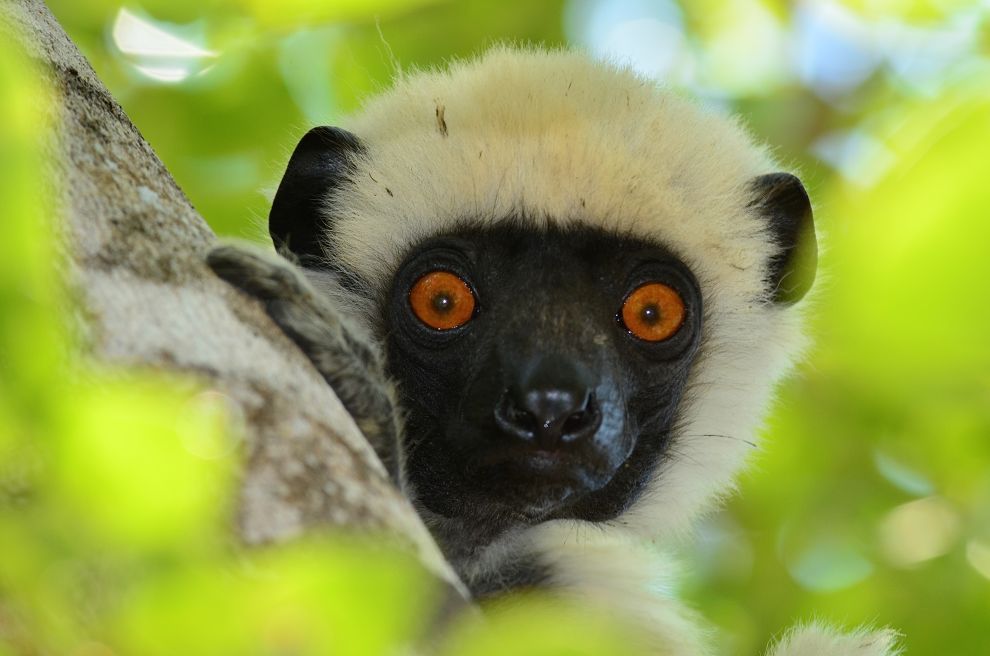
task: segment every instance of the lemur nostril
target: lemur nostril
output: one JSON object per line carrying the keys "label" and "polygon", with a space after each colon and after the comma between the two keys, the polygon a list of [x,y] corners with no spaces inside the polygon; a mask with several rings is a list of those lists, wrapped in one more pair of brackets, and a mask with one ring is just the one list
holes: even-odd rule
{"label": "lemur nostril", "polygon": [[561,427],[562,440],[569,442],[594,434],[600,424],[601,416],[593,396],[589,394],[586,399],[582,409],[573,413],[566,418]]}
{"label": "lemur nostril", "polygon": [[505,390],[496,405],[494,412],[495,423],[503,432],[524,440],[531,440],[538,427],[537,419],[531,413],[517,405],[514,400],[514,396],[509,390]]}
{"label": "lemur nostril", "polygon": [[600,423],[600,414],[590,392],[586,390],[569,390],[556,387],[530,389],[523,393],[506,390],[496,406],[494,414],[496,423],[502,432],[518,439],[534,443],[543,448],[554,448],[563,443],[572,443],[593,433]]}
{"label": "lemur nostril", "polygon": [[523,429],[530,431],[535,430],[538,426],[537,420],[532,413],[512,406],[509,407],[509,417],[512,422]]}
{"label": "lemur nostril", "polygon": [[565,434],[569,434],[581,430],[587,423],[588,413],[582,411],[573,414],[566,419],[562,427],[562,432]]}

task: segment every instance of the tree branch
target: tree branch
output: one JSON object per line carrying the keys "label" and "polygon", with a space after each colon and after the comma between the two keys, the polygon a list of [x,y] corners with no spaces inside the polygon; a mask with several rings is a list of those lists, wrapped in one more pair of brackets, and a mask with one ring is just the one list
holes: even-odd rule
{"label": "tree branch", "polygon": [[76,294],[89,347],[94,356],[107,362],[192,373],[228,398],[244,424],[245,464],[239,494],[237,529],[244,542],[254,544],[284,541],[315,529],[330,527],[384,533],[396,542],[414,548],[424,564],[440,578],[463,589],[410,504],[388,480],[386,472],[348,414],[307,359],[272,322],[258,304],[212,275],[202,257],[217,239],[41,0],[8,0],[0,5],[0,34],[20,40],[31,57],[42,63],[60,100],[53,116],[54,133],[46,145],[49,178],[58,182],[56,206],[62,223],[69,283]]}

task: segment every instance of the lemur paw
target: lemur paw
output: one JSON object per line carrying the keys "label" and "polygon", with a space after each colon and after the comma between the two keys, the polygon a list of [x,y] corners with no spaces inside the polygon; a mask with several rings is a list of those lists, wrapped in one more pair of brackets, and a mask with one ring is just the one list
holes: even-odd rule
{"label": "lemur paw", "polygon": [[273,256],[267,256],[250,248],[228,245],[213,248],[207,255],[206,262],[217,275],[229,283],[258,299],[266,301],[296,297],[305,290],[306,285],[300,274],[295,271],[288,262],[282,263],[275,260]]}
{"label": "lemur paw", "polygon": [[897,644],[899,634],[889,629],[877,630],[863,629],[850,633],[843,633],[820,624],[813,624],[792,629],[770,650],[768,656],[896,656],[902,652]]}
{"label": "lemur paw", "polygon": [[[289,262],[270,254],[247,247],[225,245],[215,248],[207,254],[206,262],[217,275],[232,285],[262,302],[268,314],[283,331],[293,340],[328,379],[343,365],[352,345],[344,333],[339,314],[325,299],[321,299],[306,279],[304,273]],[[327,359],[327,351],[343,356],[336,359]]]}

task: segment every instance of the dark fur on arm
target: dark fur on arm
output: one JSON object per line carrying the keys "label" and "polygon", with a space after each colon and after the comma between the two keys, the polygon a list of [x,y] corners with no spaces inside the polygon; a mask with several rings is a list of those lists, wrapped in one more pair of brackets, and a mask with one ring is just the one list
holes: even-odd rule
{"label": "dark fur on arm", "polygon": [[401,415],[393,385],[386,375],[381,351],[330,302],[315,290],[299,269],[286,260],[245,247],[225,245],[214,249],[207,255],[207,263],[215,273],[229,283],[261,301],[269,315],[308,357],[335,392],[342,403],[382,459],[392,478],[398,482],[398,441],[402,430]]}

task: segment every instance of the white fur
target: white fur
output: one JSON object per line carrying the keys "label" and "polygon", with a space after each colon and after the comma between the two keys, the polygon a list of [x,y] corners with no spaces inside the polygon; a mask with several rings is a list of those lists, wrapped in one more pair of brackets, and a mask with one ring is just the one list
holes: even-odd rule
{"label": "white fur", "polygon": [[[359,116],[344,127],[356,133],[367,149],[354,157],[355,173],[326,204],[334,224],[332,248],[344,264],[384,290],[405,253],[418,241],[461,222],[496,223],[511,217],[538,225],[584,223],[661,241],[679,255],[700,281],[705,309],[702,354],[693,371],[670,454],[644,496],[608,527],[565,521],[548,523],[495,544],[474,564],[479,571],[496,567],[508,552],[530,552],[552,567],[557,585],[604,604],[655,629],[665,654],[695,656],[706,653],[703,636],[688,611],[650,581],[662,568],[633,553],[633,545],[686,532],[694,519],[728,493],[755,440],[775,384],[802,349],[800,307],[781,308],[767,301],[766,265],[776,249],[766,230],[766,220],[751,209],[753,178],[781,169],[735,122],[702,109],[626,69],[573,52],[496,48],[482,58],[399,79],[393,89],[370,101]],[[889,642],[878,639],[874,651],[849,645],[867,645],[862,635],[843,637],[812,627],[786,638],[771,656],[872,656],[891,653]]]}
{"label": "white fur", "polygon": [[[537,527],[529,533],[530,548],[538,554],[541,562],[551,568],[554,588],[560,590],[570,599],[574,599],[634,628],[628,639],[646,652],[667,656],[704,656],[710,653],[709,632],[702,628],[701,618],[676,598],[675,587],[679,569],[671,555],[619,530],[601,530],[594,526],[580,522],[552,523]],[[562,540],[561,528],[566,531]]]}
{"label": "white fur", "polygon": [[812,624],[793,629],[771,649],[768,656],[896,656],[902,652],[897,645],[897,634],[890,630],[879,630],[861,629],[851,633],[840,633],[835,630],[820,624]]}

